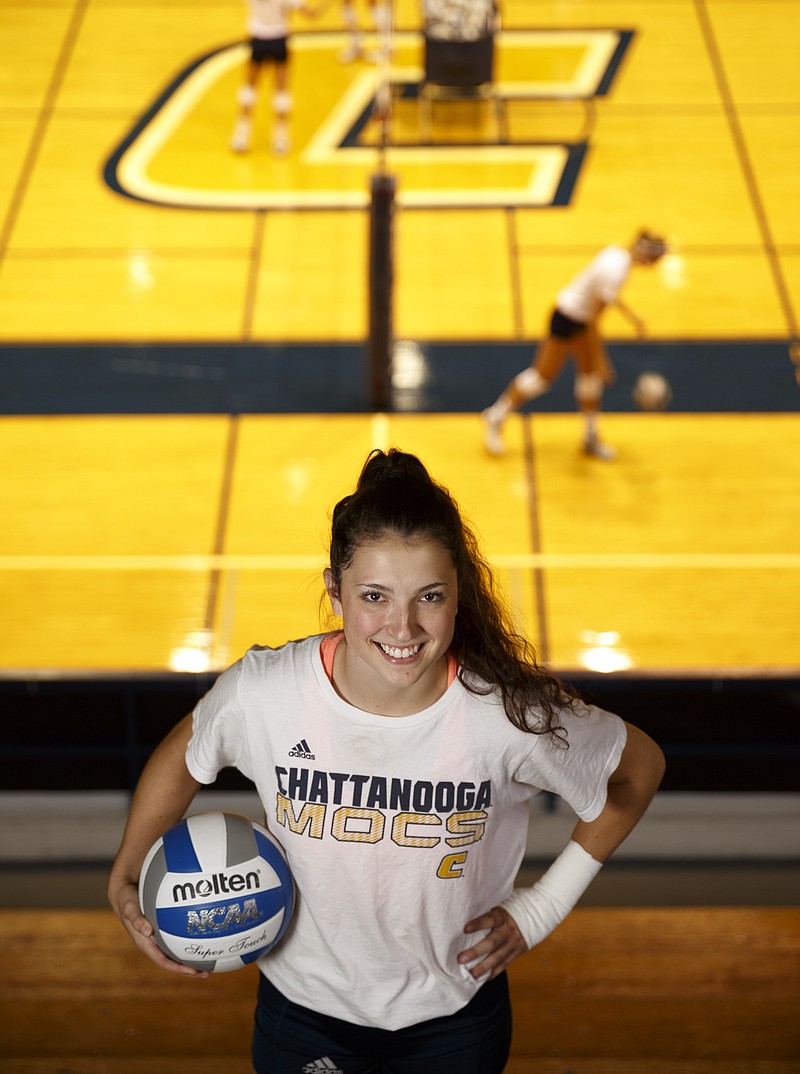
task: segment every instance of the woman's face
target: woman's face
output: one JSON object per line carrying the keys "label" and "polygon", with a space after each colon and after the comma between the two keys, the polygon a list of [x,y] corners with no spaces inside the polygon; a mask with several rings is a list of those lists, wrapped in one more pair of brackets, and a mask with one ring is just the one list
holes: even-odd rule
{"label": "woman's face", "polygon": [[325,582],[335,613],[343,618],[345,643],[340,645],[334,665],[334,682],[341,695],[358,708],[386,715],[407,715],[429,706],[445,691],[447,671],[445,657],[453,637],[458,601],[457,575],[448,552],[437,542],[426,539],[411,541],[392,535],[360,545],[349,567],[342,572],[341,585],[337,593],[330,570],[325,571]]}

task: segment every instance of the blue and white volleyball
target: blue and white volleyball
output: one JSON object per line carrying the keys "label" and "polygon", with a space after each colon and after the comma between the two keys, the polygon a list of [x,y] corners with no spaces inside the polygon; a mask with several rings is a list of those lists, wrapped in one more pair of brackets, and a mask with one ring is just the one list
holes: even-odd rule
{"label": "blue and white volleyball", "polygon": [[139,898],[142,912],[154,929],[154,940],[171,959],[202,971],[223,972],[246,966],[270,951],[284,936],[295,908],[295,888],[283,850],[266,829],[245,816],[225,812],[211,812],[185,818],[158,838],[148,853],[140,875]]}

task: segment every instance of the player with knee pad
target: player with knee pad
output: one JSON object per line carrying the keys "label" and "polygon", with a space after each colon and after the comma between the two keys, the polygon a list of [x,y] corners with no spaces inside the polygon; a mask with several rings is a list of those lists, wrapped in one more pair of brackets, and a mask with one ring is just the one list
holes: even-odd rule
{"label": "player with knee pad", "polygon": [[487,451],[494,456],[504,454],[503,424],[510,413],[545,393],[560,374],[567,359],[572,356],[576,362],[575,399],[584,417],[585,429],[583,448],[587,454],[604,459],[614,458],[614,452],[598,438],[597,419],[605,385],[614,379],[613,368],[598,330],[598,319],[607,306],[614,305],[631,321],[640,335],[644,333],[644,325],[640,318],[621,301],[619,294],[633,266],[655,264],[668,250],[664,239],[648,231],[641,231],[627,247],[614,245],[605,248],[558,293],[547,336],[538,347],[531,366],[515,376],[492,405],[483,411],[484,441]]}
{"label": "player with knee pad", "polygon": [[238,112],[230,144],[234,152],[243,153],[250,148],[254,110],[258,99],[258,85],[264,63],[272,63],[275,71],[275,92],[273,96],[273,151],[280,155],[288,152],[290,146],[288,126],[292,100],[288,87],[288,64],[289,14],[293,11],[300,11],[312,16],[318,12],[306,5],[303,0],[248,0],[247,28],[250,35],[250,54],[243,83],[237,93]]}

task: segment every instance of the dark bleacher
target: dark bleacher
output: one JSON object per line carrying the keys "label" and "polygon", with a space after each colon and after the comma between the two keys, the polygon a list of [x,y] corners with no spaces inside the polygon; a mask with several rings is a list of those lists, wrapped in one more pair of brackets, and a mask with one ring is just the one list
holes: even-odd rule
{"label": "dark bleacher", "polygon": [[[586,674],[571,676],[568,681],[589,701],[624,717],[648,732],[664,749],[669,764],[662,790],[692,792],[759,793],[800,792],[800,677],[731,678],[703,676],[661,678],[631,673],[609,676]],[[176,674],[41,678],[7,677],[0,680],[0,705],[3,715],[0,743],[0,786],[6,790],[131,790],[151,750],[212,684],[215,675]],[[216,786],[222,790],[245,789],[251,785],[231,770],[222,775]]]}

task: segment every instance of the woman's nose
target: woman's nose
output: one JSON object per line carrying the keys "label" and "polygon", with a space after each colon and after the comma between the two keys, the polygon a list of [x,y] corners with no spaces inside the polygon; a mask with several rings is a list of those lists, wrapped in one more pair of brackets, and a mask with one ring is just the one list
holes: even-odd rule
{"label": "woman's nose", "polygon": [[391,626],[393,635],[399,640],[407,640],[413,637],[416,629],[416,619],[413,605],[409,606],[396,604],[393,608]]}

